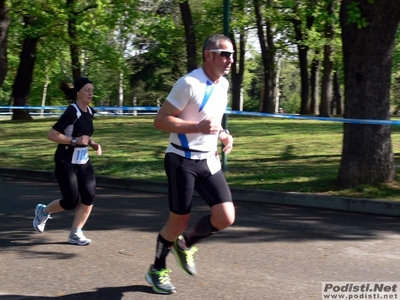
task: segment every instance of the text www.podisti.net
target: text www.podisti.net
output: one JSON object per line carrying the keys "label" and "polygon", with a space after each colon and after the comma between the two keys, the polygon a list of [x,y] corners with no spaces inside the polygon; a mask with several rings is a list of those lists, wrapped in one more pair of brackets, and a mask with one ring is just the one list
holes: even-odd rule
{"label": "text www.podisti.net", "polygon": [[400,293],[398,287],[400,286],[400,282],[322,282],[322,299],[400,299]]}

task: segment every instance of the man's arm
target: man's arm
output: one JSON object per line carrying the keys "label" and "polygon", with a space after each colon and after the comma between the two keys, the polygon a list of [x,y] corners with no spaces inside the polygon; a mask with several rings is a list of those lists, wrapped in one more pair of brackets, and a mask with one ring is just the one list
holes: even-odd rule
{"label": "man's arm", "polygon": [[177,116],[181,111],[176,108],[166,99],[158,112],[154,120],[154,126],[157,130],[161,130],[166,132],[181,133],[195,133],[199,132],[197,122],[190,121],[186,121],[179,118]]}

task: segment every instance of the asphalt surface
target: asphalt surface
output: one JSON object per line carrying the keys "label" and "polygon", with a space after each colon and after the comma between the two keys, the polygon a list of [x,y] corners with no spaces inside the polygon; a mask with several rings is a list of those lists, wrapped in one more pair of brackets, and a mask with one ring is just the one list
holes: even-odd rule
{"label": "asphalt surface", "polygon": [[[178,291],[173,295],[156,295],[143,277],[154,258],[157,234],[167,217],[167,199],[165,194],[137,191],[126,189],[98,187],[95,208],[85,228],[85,235],[94,241],[90,246],[74,246],[66,243],[73,212],[62,212],[54,215],[48,222],[44,233],[35,233],[32,224],[36,203],[47,203],[60,196],[55,182],[2,177],[0,183],[0,300],[45,299],[69,300],[78,299],[108,300],[155,299],[248,299],[294,300],[321,299],[321,282],[338,281],[363,282],[389,282],[398,281],[400,277],[400,219],[396,217],[353,213],[322,209],[268,204],[260,202],[235,201],[237,216],[234,225],[199,244],[199,250],[196,254],[196,262],[199,274],[193,277],[183,274],[178,268],[171,254],[166,261],[172,271],[171,278]],[[200,198],[196,198],[191,222],[209,211]]]}

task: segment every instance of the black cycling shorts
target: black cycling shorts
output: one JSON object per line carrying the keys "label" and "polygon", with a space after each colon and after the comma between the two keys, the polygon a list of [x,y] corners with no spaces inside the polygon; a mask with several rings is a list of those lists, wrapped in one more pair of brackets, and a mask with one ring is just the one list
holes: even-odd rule
{"label": "black cycling shorts", "polygon": [[192,201],[194,190],[203,198],[210,207],[214,205],[226,202],[232,202],[232,195],[223,173],[221,170],[212,175],[207,164],[207,159],[197,160],[185,158],[174,153],[166,153],[164,160],[164,165],[168,180],[168,190],[169,210],[176,214],[183,215],[191,212]]}

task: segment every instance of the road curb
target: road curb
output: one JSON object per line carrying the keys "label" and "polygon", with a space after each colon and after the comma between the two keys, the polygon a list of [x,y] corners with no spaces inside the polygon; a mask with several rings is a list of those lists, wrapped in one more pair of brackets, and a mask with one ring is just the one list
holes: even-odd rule
{"label": "road curb", "polygon": [[[366,199],[310,194],[290,192],[280,192],[265,190],[256,190],[231,187],[231,189],[234,201],[246,201],[273,204],[320,208],[352,212],[391,216],[400,216],[400,203],[395,201],[384,200]],[[97,185],[101,187],[129,189],[138,191],[167,194],[167,184],[163,182],[142,180],[121,179],[102,176],[96,176],[97,180]],[[8,168],[0,168],[0,177],[5,177],[29,179],[35,180],[56,182],[53,172],[45,171]]]}

